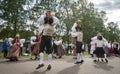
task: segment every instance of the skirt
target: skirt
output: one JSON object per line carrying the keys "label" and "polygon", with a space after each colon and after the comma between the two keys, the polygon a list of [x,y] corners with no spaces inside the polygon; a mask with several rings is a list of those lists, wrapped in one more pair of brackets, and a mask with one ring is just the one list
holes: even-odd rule
{"label": "skirt", "polygon": [[13,58],[18,58],[20,51],[20,50],[16,45],[12,45],[14,46],[11,46],[8,52],[7,57],[8,59]]}
{"label": "skirt", "polygon": [[38,43],[36,43],[33,48],[32,54],[34,55],[38,55],[39,54],[40,44]]}
{"label": "skirt", "polygon": [[101,57],[102,58],[104,56],[105,52],[103,48],[104,47],[97,47],[93,53],[96,54],[97,57]]}
{"label": "skirt", "polygon": [[59,56],[63,56],[65,52],[64,51],[64,47],[63,49],[62,45],[58,45],[58,49],[57,54]]}

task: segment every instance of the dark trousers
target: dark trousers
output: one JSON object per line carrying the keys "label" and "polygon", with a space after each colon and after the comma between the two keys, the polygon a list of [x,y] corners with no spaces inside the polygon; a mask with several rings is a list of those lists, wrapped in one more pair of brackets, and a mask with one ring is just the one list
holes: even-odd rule
{"label": "dark trousers", "polygon": [[4,57],[5,59],[8,53],[8,50],[4,50],[3,53],[4,53]]}
{"label": "dark trousers", "polygon": [[44,36],[44,34],[41,38],[40,48],[40,52],[44,52],[46,46],[46,52],[47,54],[51,54],[52,52],[52,37],[50,36]]}

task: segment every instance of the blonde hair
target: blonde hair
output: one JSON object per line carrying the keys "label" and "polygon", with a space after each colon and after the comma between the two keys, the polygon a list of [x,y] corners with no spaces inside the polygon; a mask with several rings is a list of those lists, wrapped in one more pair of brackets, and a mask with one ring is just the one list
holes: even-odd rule
{"label": "blonde hair", "polygon": [[81,20],[77,20],[76,23],[82,22],[81,21]]}
{"label": "blonde hair", "polygon": [[52,10],[47,10],[46,13],[49,12],[50,12],[51,14]]}

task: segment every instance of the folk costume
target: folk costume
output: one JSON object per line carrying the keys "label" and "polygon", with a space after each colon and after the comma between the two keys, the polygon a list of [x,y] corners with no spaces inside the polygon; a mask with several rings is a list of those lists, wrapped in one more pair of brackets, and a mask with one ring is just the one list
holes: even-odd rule
{"label": "folk costume", "polygon": [[11,60],[9,61],[18,61],[18,57],[20,52],[20,44],[21,46],[20,41],[19,35],[18,33],[13,41],[13,44],[10,48],[8,53],[7,58]]}
{"label": "folk costume", "polygon": [[37,60],[38,58],[40,46],[40,43],[41,39],[39,34],[35,36],[37,37],[36,38],[34,42],[36,43],[33,45],[33,49],[32,54],[33,55],[35,56],[34,60]]}
{"label": "folk costume", "polygon": [[38,67],[35,69],[38,69],[44,66],[44,61],[43,63],[44,58],[44,54],[45,48],[46,46],[46,52],[48,55],[48,60],[49,64],[47,68],[49,71],[51,68],[52,54],[52,36],[54,32],[54,26],[58,24],[59,22],[59,21],[55,16],[51,15],[51,12],[53,11],[49,10],[48,10],[44,16],[43,14],[40,18],[40,25],[43,25],[42,35],[40,45],[40,52],[39,56],[40,54],[40,59]]}
{"label": "folk costume", "polygon": [[77,38],[76,27],[81,27],[80,22],[82,21],[78,20],[74,23],[74,24],[71,29],[72,31],[71,30],[72,42],[73,46],[72,47],[73,51],[73,55],[74,57],[72,58],[76,58],[76,54],[77,56],[76,51],[76,42]]}
{"label": "folk costume", "polygon": [[81,29],[81,27],[77,26],[76,29],[77,40],[76,41],[76,49],[77,57],[77,61],[74,63],[77,64],[85,62],[83,60],[82,48],[83,44],[83,33]]}
{"label": "folk costume", "polygon": [[57,55],[60,57],[58,58],[62,58],[63,54],[64,56],[65,50],[65,49],[62,43],[62,39],[57,40],[59,41],[54,41],[54,42],[57,46]]}
{"label": "folk costume", "polygon": [[103,37],[101,36],[103,35],[98,35],[97,37],[96,44],[96,48],[94,52],[93,51],[94,55],[94,62],[97,62],[96,57],[97,55],[98,59],[98,63],[100,61],[99,59],[100,57],[102,62],[104,57],[105,60],[107,64],[108,63],[107,56],[107,55],[104,50],[105,45],[105,41]]}

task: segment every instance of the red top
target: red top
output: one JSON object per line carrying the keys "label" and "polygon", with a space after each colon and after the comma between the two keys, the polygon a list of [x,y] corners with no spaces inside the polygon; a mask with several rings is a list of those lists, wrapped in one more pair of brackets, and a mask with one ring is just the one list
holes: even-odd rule
{"label": "red top", "polygon": [[40,43],[41,39],[40,35],[37,35],[36,37],[38,43],[39,41]]}
{"label": "red top", "polygon": [[15,44],[18,45],[16,46],[20,48],[20,44],[21,46],[20,41],[19,37],[15,37]]}

